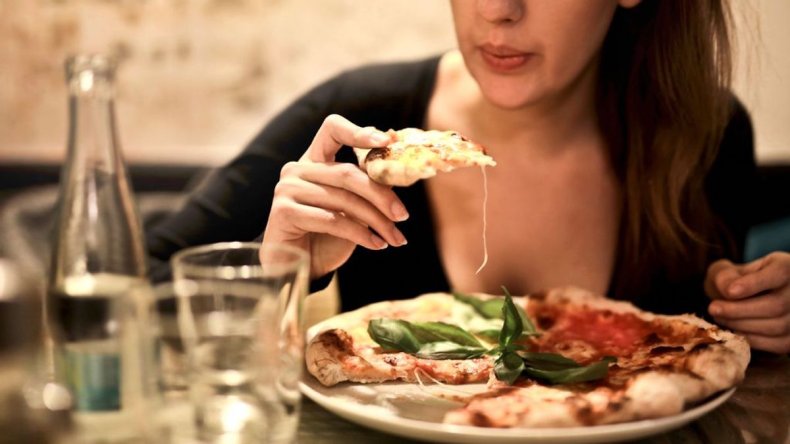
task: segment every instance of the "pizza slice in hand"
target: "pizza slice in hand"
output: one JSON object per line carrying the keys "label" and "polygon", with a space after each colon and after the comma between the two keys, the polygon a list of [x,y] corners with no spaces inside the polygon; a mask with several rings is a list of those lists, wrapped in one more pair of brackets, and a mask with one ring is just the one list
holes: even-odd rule
{"label": "pizza slice in hand", "polygon": [[456,131],[423,130],[415,128],[406,128],[399,130],[391,130],[387,132],[392,141],[386,147],[369,149],[354,149],[361,166],[374,181],[388,186],[410,186],[419,180],[435,176],[439,172],[448,172],[457,168],[475,166],[496,166],[494,159],[487,155],[483,146],[468,139]]}

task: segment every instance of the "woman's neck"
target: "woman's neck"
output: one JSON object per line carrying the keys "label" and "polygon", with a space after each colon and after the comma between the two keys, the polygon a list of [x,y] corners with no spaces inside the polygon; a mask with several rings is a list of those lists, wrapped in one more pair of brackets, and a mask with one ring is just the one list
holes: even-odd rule
{"label": "woman's neck", "polygon": [[450,100],[457,101],[453,106],[465,115],[464,119],[481,140],[488,140],[491,147],[526,146],[535,154],[552,155],[559,154],[569,148],[584,146],[603,146],[603,140],[597,120],[596,99],[596,74],[595,63],[564,91],[517,108],[511,109],[500,107],[486,99],[475,81],[466,69],[462,59],[457,52],[446,54],[442,61],[439,87],[444,86],[451,89]]}

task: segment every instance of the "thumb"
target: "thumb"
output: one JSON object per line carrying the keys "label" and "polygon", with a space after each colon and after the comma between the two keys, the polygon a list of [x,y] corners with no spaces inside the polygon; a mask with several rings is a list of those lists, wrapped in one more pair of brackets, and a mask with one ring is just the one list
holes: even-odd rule
{"label": "thumb", "polygon": [[720,299],[725,298],[726,293],[731,283],[743,275],[742,266],[736,264],[726,259],[721,259],[710,265],[707,272],[704,284],[704,290],[707,296],[712,299]]}
{"label": "thumb", "polygon": [[340,115],[334,114],[326,118],[317,132],[310,146],[302,157],[314,162],[333,162],[336,154],[343,145],[355,147],[379,147],[390,143],[390,136],[372,127],[360,127]]}

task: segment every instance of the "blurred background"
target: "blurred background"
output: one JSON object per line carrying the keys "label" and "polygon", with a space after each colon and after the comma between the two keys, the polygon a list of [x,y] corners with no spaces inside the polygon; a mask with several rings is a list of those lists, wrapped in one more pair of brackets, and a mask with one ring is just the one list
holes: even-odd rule
{"label": "blurred background", "polygon": [[[67,113],[63,66],[65,56],[76,52],[99,51],[115,54],[121,61],[118,73],[116,107],[121,144],[132,171],[134,186],[142,193],[180,193],[201,171],[231,159],[277,111],[310,87],[344,69],[364,63],[419,58],[440,52],[455,46],[448,0],[0,0],[0,254],[13,248],[20,234],[13,229],[39,217],[43,223],[49,215],[42,209],[52,205],[53,193],[38,190],[56,183],[65,152]],[[766,220],[790,216],[790,26],[790,0],[733,0],[737,28],[736,91],[751,112],[756,130],[757,154],[768,195]],[[139,200],[146,217],[161,206],[172,208],[171,200],[157,201],[146,194]],[[30,213],[38,198],[41,212]]]}
{"label": "blurred background", "polygon": [[317,83],[346,68],[363,63],[419,57],[446,50],[454,45],[448,1],[438,0],[4,0],[0,5],[0,162],[58,162],[63,158],[66,133],[66,95],[62,64],[65,55],[79,51],[106,51],[120,57],[116,105],[120,137],[128,161],[132,163],[183,163],[216,165],[234,156],[276,111]]}
{"label": "blurred background", "polygon": [[[132,163],[217,165],[231,158],[277,110],[314,84],[345,69],[362,63],[422,57],[451,48],[454,43],[448,0],[0,0],[0,163],[57,163],[63,158],[67,116],[62,64],[65,55],[80,51],[106,51],[121,58],[116,105],[120,135],[127,159]],[[757,154],[762,163],[790,161],[790,26],[790,3],[786,0],[733,0],[738,29],[736,91],[752,113],[757,131]]]}

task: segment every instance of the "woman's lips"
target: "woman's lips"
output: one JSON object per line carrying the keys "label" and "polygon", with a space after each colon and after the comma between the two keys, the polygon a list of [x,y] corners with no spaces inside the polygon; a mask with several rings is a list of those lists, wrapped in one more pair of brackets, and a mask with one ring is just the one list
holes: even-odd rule
{"label": "woman's lips", "polygon": [[532,58],[533,54],[520,51],[505,46],[483,45],[480,50],[483,60],[492,68],[497,71],[507,72],[516,70],[527,64],[528,61]]}

